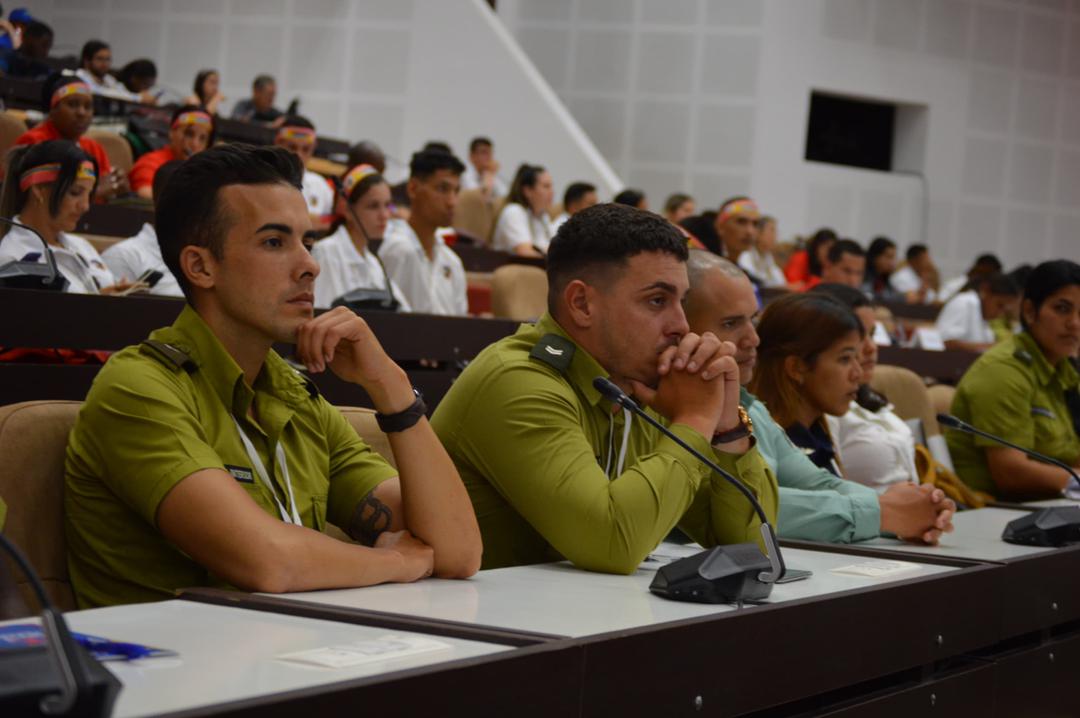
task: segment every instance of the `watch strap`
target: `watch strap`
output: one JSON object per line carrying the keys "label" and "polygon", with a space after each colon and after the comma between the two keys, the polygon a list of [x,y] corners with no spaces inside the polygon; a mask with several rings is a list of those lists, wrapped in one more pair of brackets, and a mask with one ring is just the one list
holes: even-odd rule
{"label": "watch strap", "polygon": [[385,414],[376,412],[375,418],[380,430],[386,433],[392,433],[404,431],[410,428],[426,415],[427,407],[420,392],[414,388],[413,391],[416,398],[412,404],[404,410],[393,414]]}

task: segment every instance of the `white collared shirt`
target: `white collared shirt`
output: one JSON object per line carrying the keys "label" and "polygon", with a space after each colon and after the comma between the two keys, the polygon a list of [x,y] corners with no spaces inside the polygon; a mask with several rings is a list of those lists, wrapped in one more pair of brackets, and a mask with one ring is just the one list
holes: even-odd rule
{"label": "white collared shirt", "polygon": [[162,271],[162,278],[148,290],[150,294],[162,296],[183,297],[183,293],[176,279],[164,262],[154,227],[149,223],[144,223],[138,234],[115,244],[105,250],[100,256],[117,280],[136,281],[148,270]]}
{"label": "white collared shirt", "polygon": [[325,216],[333,213],[335,195],[326,178],[319,174],[305,169],[302,182],[302,193],[308,207],[308,214],[319,216]]}
{"label": "white collared shirt", "polygon": [[[50,246],[58,269],[69,282],[66,291],[71,293],[98,294],[102,288],[116,283],[113,275],[96,250],[88,241],[76,235],[61,232],[58,236],[59,246]],[[13,260],[21,260],[30,255],[37,255],[33,261],[46,263],[41,239],[33,233],[19,227],[10,227],[9,231],[0,241],[0,264]],[[18,215],[12,219],[17,222],[22,221]]]}
{"label": "white collared shirt", "polygon": [[401,290],[413,312],[464,316],[468,314],[468,301],[466,276],[462,261],[445,243],[440,234],[436,231],[433,259],[429,260],[420,241],[412,227],[406,222],[392,222],[379,251],[379,256],[391,278]]}
{"label": "white collared shirt", "polygon": [[520,245],[531,245],[546,254],[555,231],[549,216],[545,211],[538,216],[529,211],[522,205],[515,202],[511,202],[506,204],[500,213],[493,235],[492,248],[498,250],[512,252]]}
{"label": "white collared shirt", "polygon": [[[891,274],[889,278],[889,284],[896,291],[902,294],[919,291],[923,285],[923,281],[913,269],[909,266],[905,265]],[[923,303],[933,303],[937,298],[937,293],[932,289],[928,288]]]}
{"label": "white collared shirt", "polygon": [[[312,249],[312,254],[321,267],[315,282],[315,305],[320,308],[329,308],[334,300],[352,290],[360,288],[375,289],[386,289],[388,279],[378,258],[369,249],[362,254],[357,248],[343,223],[334,233],[317,242]],[[407,312],[412,310],[402,291],[395,282],[389,281],[393,296],[401,303],[400,311]]]}
{"label": "white collared shirt", "polygon": [[840,457],[845,478],[864,484],[882,493],[895,483],[906,481],[918,481],[914,449],[914,437],[910,428],[893,410],[892,404],[872,413],[852,401],[847,413],[840,417],[826,416],[828,427]]}
{"label": "white collared shirt", "polygon": [[140,102],[141,98],[139,94],[129,91],[121,82],[107,72],[100,82],[90,71],[80,68],[75,73],[77,77],[89,86],[93,94],[134,102]]}
{"label": "white collared shirt", "polygon": [[956,340],[980,344],[991,344],[996,341],[996,337],[988,322],[983,318],[981,301],[976,290],[968,290],[959,293],[946,303],[939,313],[935,325],[943,341]]}
{"label": "white collared shirt", "polygon": [[766,287],[786,287],[787,281],[782,269],[778,266],[772,254],[764,255],[760,253],[756,247],[752,247],[739,256],[738,263],[740,267],[762,281]]}
{"label": "white collared shirt", "polygon": [[[482,185],[479,172],[470,162],[460,177],[460,187],[463,190],[476,189],[481,189]],[[502,197],[507,195],[508,189],[504,181],[496,174],[492,186],[492,194],[496,197]]]}

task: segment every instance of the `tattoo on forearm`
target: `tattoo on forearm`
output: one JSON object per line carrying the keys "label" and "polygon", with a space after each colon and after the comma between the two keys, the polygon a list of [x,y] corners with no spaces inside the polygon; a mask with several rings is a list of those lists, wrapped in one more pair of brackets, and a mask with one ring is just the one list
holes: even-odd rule
{"label": "tattoo on forearm", "polygon": [[371,492],[358,504],[348,527],[348,534],[355,540],[367,546],[373,546],[376,540],[381,533],[389,529],[392,521],[392,512],[390,508],[374,496],[374,492]]}

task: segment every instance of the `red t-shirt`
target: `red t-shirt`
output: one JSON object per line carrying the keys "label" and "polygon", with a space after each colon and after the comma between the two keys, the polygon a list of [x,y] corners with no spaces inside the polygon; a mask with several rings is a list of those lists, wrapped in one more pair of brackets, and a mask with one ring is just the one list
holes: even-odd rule
{"label": "red t-shirt", "polygon": [[[14,145],[32,145],[53,140],[64,139],[50,120],[46,120],[19,136],[15,141]],[[111,170],[111,165],[103,147],[96,141],[84,135],[78,138],[78,145],[97,162],[99,170],[99,178],[107,175]]]}
{"label": "red t-shirt", "polygon": [[785,278],[791,283],[807,282],[811,276],[809,268],[809,253],[805,250],[799,250],[791,256],[784,270]]}
{"label": "red t-shirt", "polygon": [[152,187],[154,177],[158,169],[163,165],[171,161],[179,159],[170,145],[160,149],[144,154],[135,162],[129,174],[129,182],[132,190],[136,191],[143,187]]}

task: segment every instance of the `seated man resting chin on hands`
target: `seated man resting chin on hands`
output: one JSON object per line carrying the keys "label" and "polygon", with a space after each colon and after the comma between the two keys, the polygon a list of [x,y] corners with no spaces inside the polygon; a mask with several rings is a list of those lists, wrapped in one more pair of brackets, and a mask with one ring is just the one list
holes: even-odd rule
{"label": "seated man resting chin on hands", "polygon": [[[467,577],[479,568],[481,545],[476,521],[460,478],[432,430],[403,370],[388,357],[364,321],[344,308],[313,317],[313,286],[319,267],[310,254],[310,219],[300,188],[302,169],[298,158],[279,148],[221,145],[189,158],[167,181],[157,202],[156,227],[163,258],[189,301],[174,324],[113,356],[97,377],[71,435],[67,455],[65,504],[72,584],[80,607],[163,599],[184,586],[229,585],[252,591],[286,592],[415,580],[424,576]],[[314,385],[272,350],[274,342],[296,343],[298,355],[312,373],[328,370],[359,385],[371,396],[395,454],[397,470],[363,443],[340,413],[320,396]],[[360,545],[338,541],[321,532],[329,522],[345,529]]]}
{"label": "seated man resting chin on hands", "polygon": [[703,546],[760,540],[759,523],[752,507],[738,491],[669,438],[605,400],[593,386],[595,377],[606,377],[634,396],[681,438],[748,484],[773,519],[777,509],[777,481],[756,448],[739,403],[739,374],[732,345],[709,333],[691,334],[682,306],[688,287],[685,237],[662,217],[626,206],[604,203],[577,213],[560,228],[548,253],[548,311],[537,323],[522,325],[516,334],[488,347],[467,368],[438,407],[432,423],[462,475],[475,509],[485,546],[483,568],[568,559],[585,570],[631,573],[677,524]]}

